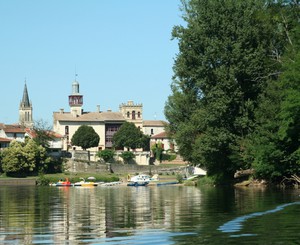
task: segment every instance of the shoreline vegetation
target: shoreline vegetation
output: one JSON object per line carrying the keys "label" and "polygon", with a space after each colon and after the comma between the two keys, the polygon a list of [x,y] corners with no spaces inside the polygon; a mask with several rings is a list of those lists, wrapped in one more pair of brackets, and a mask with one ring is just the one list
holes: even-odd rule
{"label": "shoreline vegetation", "polygon": [[[96,182],[104,182],[106,183],[120,181],[122,186],[128,184],[128,174],[126,173],[121,174],[105,173],[80,172],[76,173],[72,173],[64,172],[66,173],[44,174],[38,176],[16,177],[8,177],[4,175],[5,174],[0,175],[0,186],[7,185],[5,186],[14,185],[27,185],[48,186],[52,183],[56,183],[60,180],[68,179],[72,183],[78,182],[82,178],[87,179],[90,177],[94,177]],[[300,183],[296,181],[290,179],[286,179],[286,182],[276,183],[272,183],[265,180],[254,179],[250,177],[249,179],[239,180],[226,185],[233,186],[237,188],[253,188],[272,187],[276,186],[282,188],[300,188]],[[184,180],[180,174],[159,174],[159,180],[148,185],[153,187],[153,184],[169,182],[178,181],[177,185],[188,186],[223,186],[221,185],[216,185],[214,181],[211,177],[203,176],[205,177],[199,177],[193,180]]]}

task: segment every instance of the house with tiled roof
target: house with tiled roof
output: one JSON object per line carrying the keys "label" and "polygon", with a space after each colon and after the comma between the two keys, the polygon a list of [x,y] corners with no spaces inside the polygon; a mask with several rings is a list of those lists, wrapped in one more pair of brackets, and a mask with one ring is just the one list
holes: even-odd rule
{"label": "house with tiled roof", "polygon": [[161,143],[162,148],[166,151],[172,150],[170,151],[176,151],[176,144],[174,142],[168,135],[164,130],[163,132],[156,134],[152,136],[151,135],[150,142],[150,148],[153,144],[154,145],[158,143]]}
{"label": "house with tiled roof", "polygon": [[160,120],[145,120],[144,119],[142,129],[143,127],[143,133],[150,136],[156,135],[160,133],[165,132],[165,127],[167,124],[167,122]]}
{"label": "house with tiled roof", "polygon": [[11,141],[10,139],[0,137],[0,150],[1,150],[8,147]]}
{"label": "house with tiled roof", "polygon": [[0,124],[0,137],[3,138],[11,140],[18,140],[16,141],[24,142],[25,140],[25,134],[26,132],[24,127],[20,125],[16,124],[8,125],[10,124]]}

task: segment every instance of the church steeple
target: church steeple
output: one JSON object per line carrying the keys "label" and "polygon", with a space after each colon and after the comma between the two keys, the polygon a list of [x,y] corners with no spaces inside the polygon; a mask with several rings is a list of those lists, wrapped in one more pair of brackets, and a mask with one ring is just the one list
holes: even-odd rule
{"label": "church steeple", "polygon": [[25,82],[23,94],[22,101],[21,100],[21,105],[24,107],[29,107],[31,106],[29,100],[28,92],[27,88],[26,81]]}
{"label": "church steeple", "polygon": [[25,127],[31,127],[33,126],[32,109],[32,104],[29,99],[28,90],[27,91],[26,79],[24,87],[22,100],[21,100],[19,108],[19,124]]}

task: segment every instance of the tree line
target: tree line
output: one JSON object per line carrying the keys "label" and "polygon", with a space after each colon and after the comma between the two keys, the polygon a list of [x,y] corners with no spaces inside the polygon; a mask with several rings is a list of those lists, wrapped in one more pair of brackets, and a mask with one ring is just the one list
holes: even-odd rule
{"label": "tree line", "polygon": [[288,1],[256,0],[182,0],[182,17],[185,24],[173,27],[172,37],[178,40],[179,51],[175,59],[173,81],[171,86],[172,92],[165,105],[165,115],[169,122],[168,131],[177,142],[180,155],[192,163],[206,168],[208,174],[218,183],[231,181],[237,170],[252,169],[254,177],[276,182],[292,175],[300,173],[300,150],[299,145],[300,121],[300,5],[298,0]]}

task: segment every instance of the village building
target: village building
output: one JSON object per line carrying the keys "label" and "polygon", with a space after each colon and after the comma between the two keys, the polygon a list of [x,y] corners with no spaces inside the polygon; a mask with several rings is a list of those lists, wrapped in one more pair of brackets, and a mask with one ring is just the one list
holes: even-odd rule
{"label": "village building", "polygon": [[[25,142],[25,137],[32,138],[36,137],[33,127],[34,127],[33,114],[33,109],[32,104],[29,98],[27,86],[25,82],[22,99],[19,106],[19,122],[15,124],[6,124],[0,123],[0,150],[5,148],[9,146],[10,142],[14,140],[21,142]],[[47,133],[51,134],[52,140],[49,141],[49,151],[53,155],[59,155],[62,148],[62,136],[56,133],[50,131]]]}
{"label": "village building", "polygon": [[71,140],[73,135],[81,125],[86,125],[91,126],[100,137],[99,146],[89,150],[94,151],[113,148],[112,137],[119,129],[124,122],[131,122],[145,134],[151,136],[163,132],[166,122],[158,120],[143,120],[143,104],[136,104],[132,101],[120,104],[118,113],[110,110],[105,111],[101,111],[99,104],[94,112],[85,112],[83,109],[83,96],[80,92],[79,82],[75,80],[72,85],[72,92],[69,96],[69,101],[70,111],[67,112],[62,109],[53,113],[53,131],[59,134],[63,135],[63,150],[67,151],[81,149],[76,146],[72,146]]}
{"label": "village building", "polygon": [[[160,141],[165,150],[174,149],[174,145],[165,132],[166,121],[158,120],[143,120],[143,105],[140,103],[135,103],[130,100],[119,105],[119,111],[115,112],[109,110],[105,111],[101,111],[98,104],[94,112],[85,112],[83,109],[83,96],[80,92],[80,85],[76,78],[72,85],[72,91],[68,98],[70,110],[68,112],[63,109],[53,113],[53,131],[49,132],[52,136],[53,140],[49,142],[50,150],[53,154],[59,155],[61,151],[65,152],[82,150],[80,147],[72,145],[71,140],[73,135],[81,125],[87,125],[92,127],[99,136],[100,140],[98,146],[88,150],[94,153],[103,149],[110,149],[114,146],[112,140],[113,136],[119,129],[124,122],[131,122],[145,134],[151,137],[150,144],[155,144]],[[26,81],[25,82],[22,99],[19,108],[19,123],[10,125],[0,123],[0,149],[7,148],[12,140],[17,140],[21,142],[25,142],[25,137],[35,138],[33,115],[33,107],[29,97]],[[148,158],[149,153],[145,153]]]}

